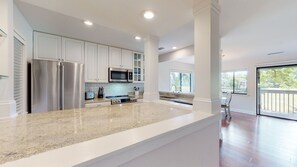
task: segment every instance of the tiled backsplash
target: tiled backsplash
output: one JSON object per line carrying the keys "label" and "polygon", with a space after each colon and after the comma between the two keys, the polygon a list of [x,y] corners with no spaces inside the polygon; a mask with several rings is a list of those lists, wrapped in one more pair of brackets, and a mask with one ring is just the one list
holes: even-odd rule
{"label": "tiled backsplash", "polygon": [[96,96],[97,96],[98,91],[99,87],[104,87],[104,95],[106,96],[123,95],[128,95],[129,92],[134,92],[134,87],[139,87],[139,91],[141,92],[144,91],[144,84],[140,83],[86,83],[85,88],[86,91],[91,91],[95,92]]}

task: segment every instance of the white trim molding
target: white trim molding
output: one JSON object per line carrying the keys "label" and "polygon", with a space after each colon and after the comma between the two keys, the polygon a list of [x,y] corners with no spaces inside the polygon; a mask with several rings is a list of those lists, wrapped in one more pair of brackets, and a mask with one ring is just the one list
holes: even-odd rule
{"label": "white trim molding", "polygon": [[11,100],[9,101],[0,101],[0,118],[6,118],[13,117],[17,116],[16,109],[16,104],[15,100]]}

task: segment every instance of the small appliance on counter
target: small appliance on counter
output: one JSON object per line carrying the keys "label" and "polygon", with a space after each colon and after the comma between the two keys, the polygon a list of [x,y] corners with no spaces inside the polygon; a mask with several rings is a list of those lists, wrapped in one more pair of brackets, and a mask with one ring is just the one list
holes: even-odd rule
{"label": "small appliance on counter", "polygon": [[104,98],[104,88],[103,87],[99,87],[98,94],[98,98]]}
{"label": "small appliance on counter", "polygon": [[85,100],[93,100],[95,97],[95,93],[91,91],[86,91],[85,94]]}

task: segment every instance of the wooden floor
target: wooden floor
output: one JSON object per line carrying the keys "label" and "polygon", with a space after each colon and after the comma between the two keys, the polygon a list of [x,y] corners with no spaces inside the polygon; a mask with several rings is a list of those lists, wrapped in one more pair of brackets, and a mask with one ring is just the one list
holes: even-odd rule
{"label": "wooden floor", "polygon": [[224,120],[222,122],[223,143],[221,144],[220,167],[297,167],[297,122],[274,118],[270,117],[245,115],[245,114],[232,113],[232,121]]}

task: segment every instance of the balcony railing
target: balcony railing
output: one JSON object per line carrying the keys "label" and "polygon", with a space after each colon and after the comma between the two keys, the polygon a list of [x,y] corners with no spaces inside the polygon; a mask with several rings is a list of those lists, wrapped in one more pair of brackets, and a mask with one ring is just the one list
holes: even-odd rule
{"label": "balcony railing", "polygon": [[260,106],[261,112],[268,112],[281,113],[286,114],[284,113],[291,114],[297,114],[297,90],[292,90],[278,89],[271,88],[267,89],[261,89],[260,92]]}

